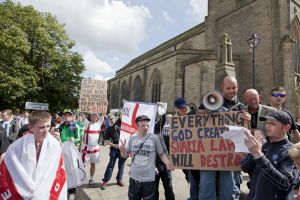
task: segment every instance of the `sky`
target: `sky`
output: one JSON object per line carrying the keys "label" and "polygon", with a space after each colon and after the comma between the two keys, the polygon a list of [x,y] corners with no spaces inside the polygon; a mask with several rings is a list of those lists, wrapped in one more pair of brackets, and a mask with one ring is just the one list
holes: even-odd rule
{"label": "sky", "polygon": [[83,57],[86,70],[82,75],[87,78],[98,79],[109,79],[115,76],[115,72],[127,64],[133,59],[183,32],[203,22],[207,12],[207,0],[103,0],[12,0],[15,2],[19,2],[23,5],[31,5],[36,9],[42,12],[48,12],[57,17],[59,23],[65,24],[65,28],[70,38],[76,42],[76,46],[72,50],[80,53]]}

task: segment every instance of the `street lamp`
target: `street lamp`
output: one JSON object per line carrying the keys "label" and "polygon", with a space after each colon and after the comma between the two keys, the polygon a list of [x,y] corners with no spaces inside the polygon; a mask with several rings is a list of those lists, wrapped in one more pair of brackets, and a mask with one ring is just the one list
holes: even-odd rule
{"label": "street lamp", "polygon": [[248,43],[252,51],[252,62],[253,78],[253,89],[255,89],[255,47],[256,49],[258,45],[260,40],[255,33],[252,33],[251,37],[247,40]]}

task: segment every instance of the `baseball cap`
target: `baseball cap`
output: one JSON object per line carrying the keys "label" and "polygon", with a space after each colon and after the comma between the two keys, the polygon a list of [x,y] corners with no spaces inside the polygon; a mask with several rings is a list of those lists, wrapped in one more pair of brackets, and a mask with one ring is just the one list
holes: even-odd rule
{"label": "baseball cap", "polygon": [[282,111],[274,111],[270,113],[267,116],[263,116],[259,118],[261,122],[262,121],[266,121],[267,119],[275,121],[278,121],[284,124],[292,124],[292,120],[291,118],[286,112]]}
{"label": "baseball cap", "polygon": [[74,115],[74,113],[69,109],[64,109],[63,114],[67,114]]}
{"label": "baseball cap", "polygon": [[179,109],[183,108],[187,106],[187,104],[185,100],[186,99],[179,97],[181,98],[177,98],[174,102],[174,106]]}
{"label": "baseball cap", "polygon": [[141,115],[137,117],[135,121],[136,123],[140,121],[150,121],[150,118],[148,116],[144,115]]}

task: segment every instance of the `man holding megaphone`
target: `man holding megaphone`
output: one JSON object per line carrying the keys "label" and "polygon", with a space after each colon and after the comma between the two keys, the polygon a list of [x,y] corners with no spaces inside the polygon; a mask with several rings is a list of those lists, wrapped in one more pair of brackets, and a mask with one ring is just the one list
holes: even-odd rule
{"label": "man holding megaphone", "polygon": [[[222,199],[223,200],[238,200],[240,196],[240,185],[242,181],[241,177],[240,172],[234,171],[208,171],[200,170],[200,178],[199,199],[204,200]],[[223,96],[216,91],[209,92],[207,96],[205,94],[203,101],[204,106],[209,110],[226,111],[241,110],[245,110],[246,107],[240,102],[236,98],[238,90],[238,84],[236,78],[230,76],[226,76],[223,81],[221,87],[223,94]],[[241,115],[244,120],[250,121],[251,117],[246,111]],[[218,199],[217,194],[216,189],[218,189]],[[217,187],[213,186],[219,186]]]}

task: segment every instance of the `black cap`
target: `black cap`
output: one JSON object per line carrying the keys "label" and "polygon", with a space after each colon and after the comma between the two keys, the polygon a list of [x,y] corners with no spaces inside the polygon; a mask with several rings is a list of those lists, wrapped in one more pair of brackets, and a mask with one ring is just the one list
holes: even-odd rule
{"label": "black cap", "polygon": [[278,121],[284,124],[292,124],[292,120],[291,118],[286,112],[282,111],[274,111],[270,113],[267,116],[263,116],[259,118],[261,122],[262,121],[266,121],[267,119],[275,121]]}
{"label": "black cap", "polygon": [[150,121],[150,118],[148,116],[144,115],[141,115],[137,117],[135,121],[136,123],[140,121]]}

